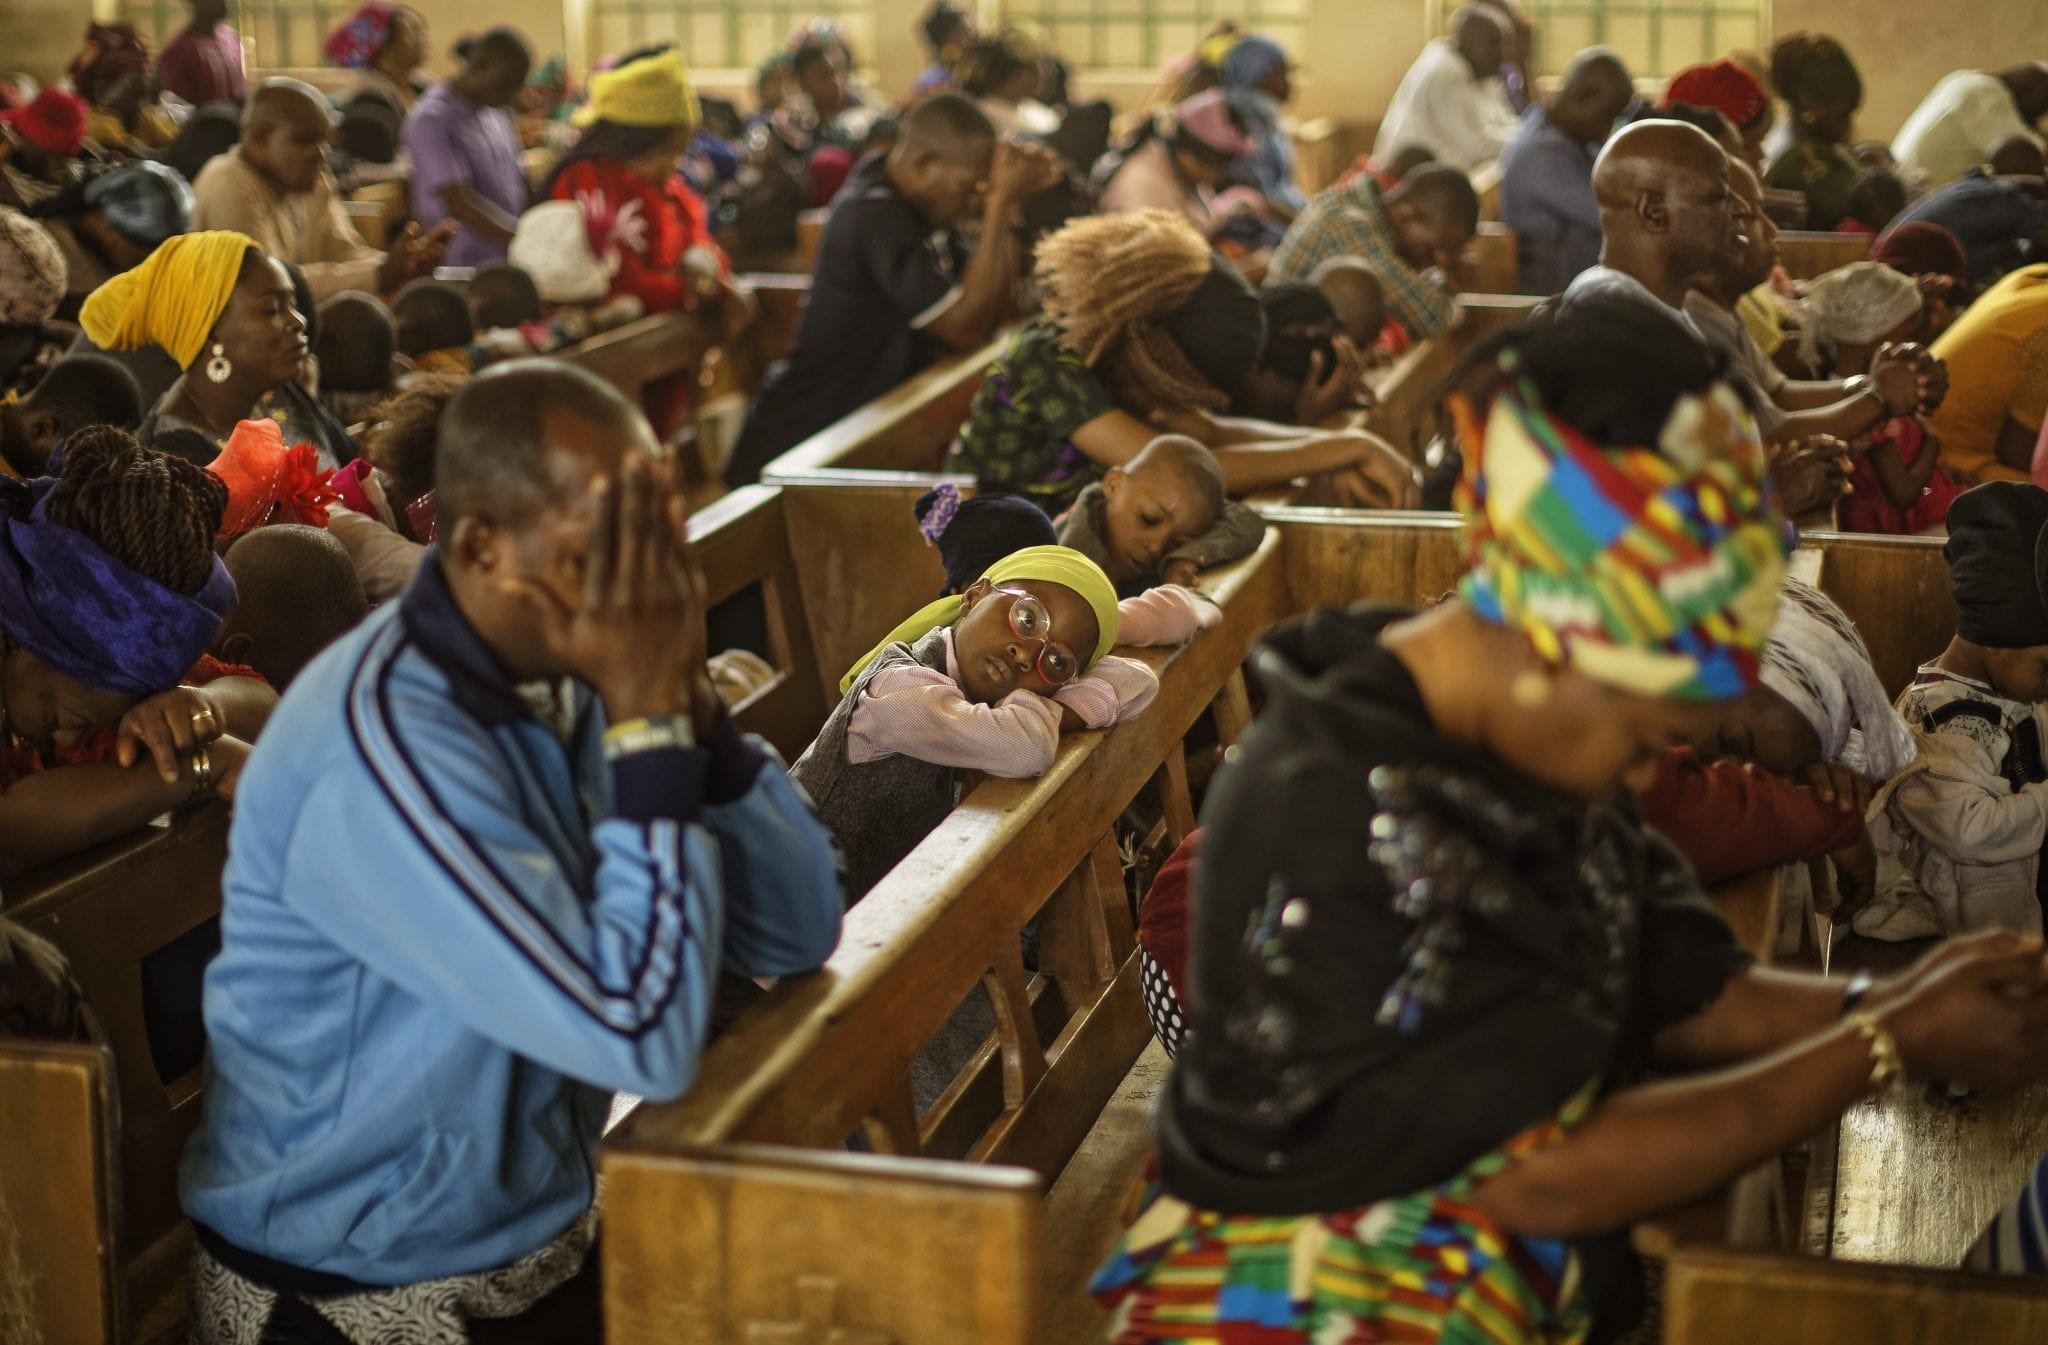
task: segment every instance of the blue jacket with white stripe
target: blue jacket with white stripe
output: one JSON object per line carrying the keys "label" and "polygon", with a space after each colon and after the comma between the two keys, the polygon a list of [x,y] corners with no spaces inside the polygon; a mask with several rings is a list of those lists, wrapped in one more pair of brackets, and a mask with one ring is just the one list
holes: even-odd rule
{"label": "blue jacket with white stripe", "polygon": [[203,1122],[181,1164],[183,1207],[232,1267],[281,1288],[400,1284],[505,1265],[549,1242],[590,1206],[596,1145],[614,1090],[665,1100],[682,1094],[694,1074],[719,969],[770,977],[820,966],[838,939],[841,905],[833,843],[769,750],[726,723],[700,747],[648,750],[605,764],[602,710],[587,687],[571,689],[567,739],[536,716],[459,610],[431,553],[411,587],[309,666],[274,713],[238,787],[225,885],[222,952],[207,973],[204,1010],[209,1037]]}

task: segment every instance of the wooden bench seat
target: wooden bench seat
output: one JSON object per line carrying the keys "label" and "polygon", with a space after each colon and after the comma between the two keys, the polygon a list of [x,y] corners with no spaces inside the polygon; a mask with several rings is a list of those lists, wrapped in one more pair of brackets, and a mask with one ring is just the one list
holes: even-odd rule
{"label": "wooden bench seat", "polygon": [[1868,235],[1793,230],[1778,234],[1779,263],[1793,280],[1812,280],[1844,265],[1869,259],[1872,240]]}

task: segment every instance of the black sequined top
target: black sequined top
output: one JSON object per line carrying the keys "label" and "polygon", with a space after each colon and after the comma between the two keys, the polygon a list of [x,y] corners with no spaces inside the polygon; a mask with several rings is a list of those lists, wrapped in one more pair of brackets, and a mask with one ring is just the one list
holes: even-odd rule
{"label": "black sequined top", "polygon": [[1179,1055],[1161,1113],[1162,1174],[1170,1192],[1197,1207],[1228,1213],[1290,1215],[1348,1210],[1434,1185],[1556,1110],[1590,1079],[1612,1084],[1641,1076],[1652,1034],[1703,1009],[1750,959],[1703,897],[1685,862],[1624,803],[1585,808],[1438,734],[1405,667],[1376,643],[1380,629],[1408,613],[1382,608],[1322,613],[1278,629],[1255,656],[1267,706],[1209,795],[1195,883],[1189,1018],[1197,1027]]}

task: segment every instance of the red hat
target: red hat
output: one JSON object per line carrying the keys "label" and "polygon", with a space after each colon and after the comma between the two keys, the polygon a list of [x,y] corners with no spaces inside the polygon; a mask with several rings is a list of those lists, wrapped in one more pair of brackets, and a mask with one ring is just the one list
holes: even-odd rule
{"label": "red hat", "polygon": [[68,157],[77,155],[83,147],[87,116],[87,104],[76,95],[57,88],[43,88],[26,107],[0,111],[0,118],[30,143],[52,154]]}
{"label": "red hat", "polygon": [[1719,111],[1739,130],[1752,125],[1768,107],[1767,95],[1754,77],[1734,61],[1725,59],[1687,67],[1672,78],[1667,88],[1663,108],[1680,103]]}

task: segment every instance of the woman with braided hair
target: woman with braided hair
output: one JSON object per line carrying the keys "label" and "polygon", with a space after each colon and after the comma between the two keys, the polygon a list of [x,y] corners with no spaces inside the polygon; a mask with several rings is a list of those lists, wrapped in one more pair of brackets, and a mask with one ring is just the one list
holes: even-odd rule
{"label": "woman with braided hair", "polygon": [[983,488],[1024,493],[1054,514],[1069,506],[1084,488],[1141,451],[1162,430],[1186,434],[1214,451],[1231,495],[1283,484],[1301,476],[1327,475],[1335,499],[1355,506],[1409,508],[1417,491],[1412,467],[1382,440],[1360,431],[1323,432],[1222,415],[1256,364],[1265,339],[1259,300],[1229,262],[1217,256],[1194,228],[1177,213],[1151,210],[1075,220],[1039,244],[1035,274],[1045,311],[1015,335],[977,393],[952,455],[952,468],[974,472]]}
{"label": "woman with braided hair", "polygon": [[1850,213],[1849,194],[1861,167],[1848,148],[1863,91],[1860,75],[1841,43],[1827,35],[1800,32],[1783,37],[1770,49],[1770,79],[1790,109],[1791,142],[1770,163],[1765,181],[1769,187],[1800,192],[1807,199],[1806,229],[1833,231]]}
{"label": "woman with braided hair", "polygon": [[228,494],[222,482],[188,462],[140,446],[126,432],[102,425],[74,434],[60,450],[58,475],[31,481],[0,477],[0,787],[0,874],[19,872],[124,834],[206,793],[226,797],[277,694],[251,672],[218,662],[207,655],[236,599],[233,585],[212,547]]}

